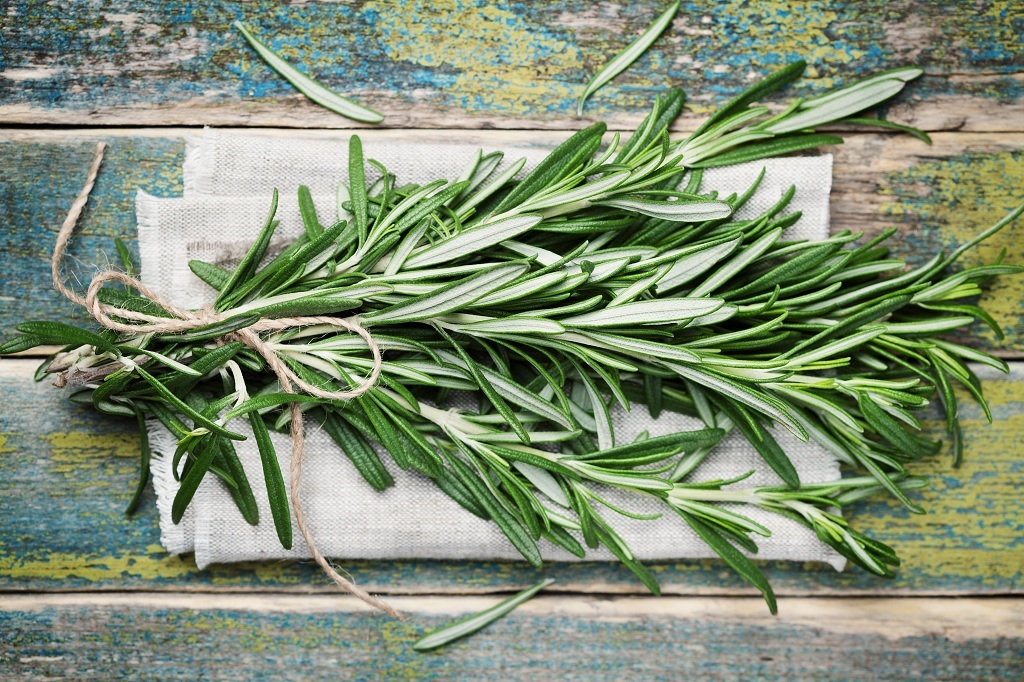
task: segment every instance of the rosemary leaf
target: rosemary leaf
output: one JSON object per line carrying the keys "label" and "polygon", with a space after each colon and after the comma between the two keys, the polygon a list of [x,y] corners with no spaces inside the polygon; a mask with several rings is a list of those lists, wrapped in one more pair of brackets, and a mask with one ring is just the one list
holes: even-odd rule
{"label": "rosemary leaf", "polygon": [[234,25],[263,60],[309,99],[322,106],[341,115],[354,120],[369,123],[379,123],[384,119],[383,115],[371,109],[356,103],[327,88],[300,71],[255,37],[241,21],[235,21]]}
{"label": "rosemary leaf", "polygon": [[636,39],[624,50],[609,61],[591,78],[580,97],[577,106],[577,116],[582,115],[585,100],[602,86],[624,70],[631,64],[653,44],[674,18],[681,4],[680,0],[675,1]]}
{"label": "rosemary leaf", "polygon": [[554,579],[545,579],[489,608],[465,618],[454,622],[432,632],[418,640],[412,647],[418,651],[426,651],[440,647],[473,633],[507,614],[523,603],[529,600],[541,590],[554,583]]}

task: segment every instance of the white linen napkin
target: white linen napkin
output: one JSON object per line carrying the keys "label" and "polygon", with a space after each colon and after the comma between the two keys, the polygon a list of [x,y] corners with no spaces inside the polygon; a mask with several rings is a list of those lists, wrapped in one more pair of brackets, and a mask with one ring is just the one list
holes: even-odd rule
{"label": "white linen napkin", "polygon": [[[184,198],[157,198],[140,191],[137,201],[142,280],[178,306],[197,307],[211,300],[213,292],[189,271],[188,261],[195,258],[228,264],[240,258],[264,221],[273,188],[281,190],[277,239],[285,243],[303,231],[294,194],[300,183],[310,187],[323,222],[337,215],[334,194],[337,182],[347,177],[348,138],[279,137],[233,134],[207,129],[201,138],[188,141]],[[516,559],[519,555],[494,524],[470,515],[419,473],[401,471],[386,454],[382,458],[395,480],[394,487],[379,493],[368,486],[332,440],[308,423],[302,485],[305,516],[323,554],[338,559]],[[169,466],[176,439],[155,423],[149,432],[155,454],[153,466],[164,547],[172,553],[195,552],[197,565],[251,560],[310,557],[298,531],[291,551],[280,547],[271,519],[258,452],[252,439],[235,445],[256,494],[261,520],[257,527],[245,523],[221,481],[208,475],[179,525],[171,522],[170,508],[177,485]],[[706,171],[704,185],[725,194],[745,191],[764,167],[765,180],[739,217],[755,215],[776,202],[791,183],[798,189],[789,211],[800,210],[804,216],[786,233],[785,239],[822,239],[827,237],[832,157],[826,156],[771,160]],[[475,145],[366,141],[364,156],[379,160],[404,183],[456,177],[479,150]],[[715,556],[678,517],[670,512],[654,521],[637,521],[606,510],[604,517],[617,529],[640,560],[666,560]],[[798,523],[760,510],[744,508],[740,511],[773,530],[772,538],[758,538],[760,559],[827,562],[841,571],[846,561]],[[781,482],[743,438],[731,433],[691,475],[692,480],[726,478],[755,470],[740,486],[774,485]],[[837,460],[817,445],[801,442],[780,428],[774,432],[804,481],[827,481],[840,476]],[[642,404],[629,413],[615,407],[616,439],[627,443],[645,429],[653,436],[701,426],[697,420],[668,412],[653,421]],[[612,491],[609,500],[643,514],[669,511],[655,501]],[[525,156],[529,170],[550,150],[536,146],[506,149],[506,163]],[[287,435],[272,434],[283,472],[288,470],[291,443]],[[542,541],[542,555],[551,561],[577,560],[566,552]],[[612,560],[612,555],[603,549],[588,552],[587,560]],[[248,434],[239,421],[232,428]]]}

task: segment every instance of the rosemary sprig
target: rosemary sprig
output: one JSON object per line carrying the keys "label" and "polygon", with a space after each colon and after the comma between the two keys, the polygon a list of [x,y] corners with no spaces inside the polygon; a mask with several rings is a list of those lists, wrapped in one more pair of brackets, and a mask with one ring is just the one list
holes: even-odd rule
{"label": "rosemary sprig", "polygon": [[[288,429],[297,407],[318,419],[375,489],[392,484],[382,452],[401,468],[418,470],[471,513],[495,522],[527,561],[539,567],[541,539],[579,556],[603,544],[657,594],[658,583],[604,516],[609,513],[649,519],[608,497],[612,489],[656,501],[690,527],[776,609],[771,587],[748,555],[768,530],[728,504],[764,509],[797,520],[854,563],[885,577],[898,562],[892,549],[851,529],[834,509],[884,489],[916,513],[923,510],[906,494],[923,484],[909,473],[916,460],[934,455],[939,446],[918,436],[918,413],[934,394],[944,404],[957,462],[961,455],[954,380],[987,407],[968,360],[1007,370],[1001,359],[939,338],[977,320],[996,326],[971,300],[994,277],[1023,271],[1000,263],[948,273],[956,257],[1024,212],[1024,205],[954,253],[904,273],[902,260],[885,260],[885,235],[856,247],[857,235],[842,231],[821,242],[784,242],[782,234],[800,215],[784,213],[794,190],[755,219],[733,219],[761,181],[737,197],[702,187],[702,168],[834,141],[806,130],[858,113],[895,93],[919,71],[899,69],[772,114],[754,101],[798,77],[804,66],[797,62],[736,98],[691,136],[671,143],[666,130],[682,107],[682,93],[667,93],[627,142],[615,135],[602,151],[603,124],[579,131],[522,180],[482,154],[455,180],[403,186],[378,163],[379,179],[367,178],[357,137],[339,207],[353,218],[325,226],[300,191],[306,233],[261,267],[275,223],[276,198],[257,241],[233,272],[194,262],[193,271],[216,290],[217,321],[179,333],[95,333],[56,323],[25,323],[0,354],[51,343],[66,347],[47,367],[80,389],[72,398],[110,414],[155,418],[180,438],[172,460],[182,481],[172,509],[179,520],[200,481],[211,472],[226,484],[246,520],[257,523],[253,493],[234,453],[232,421],[245,416],[254,428],[279,539],[290,544],[290,516],[268,429]],[[355,318],[385,355],[378,384],[349,401],[291,393],[267,367],[267,358],[235,338],[261,318],[342,313]],[[367,341],[340,323],[327,323],[261,332],[261,347],[317,391],[349,391],[374,365]],[[735,429],[746,437],[785,485],[744,489],[741,481],[693,481],[689,475],[725,434]],[[704,424],[699,430],[624,442],[615,434],[610,409],[635,403],[692,415]],[[815,441],[861,475],[830,482],[804,482],[771,433],[774,426]],[[99,295],[121,324],[133,325],[139,314],[170,315],[144,295],[107,287]],[[455,407],[458,393],[469,392],[479,409]]]}

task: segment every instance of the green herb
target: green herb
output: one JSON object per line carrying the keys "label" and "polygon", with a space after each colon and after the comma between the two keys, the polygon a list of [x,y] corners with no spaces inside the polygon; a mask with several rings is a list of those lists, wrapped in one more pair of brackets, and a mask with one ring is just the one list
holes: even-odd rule
{"label": "green herb", "polygon": [[585,100],[602,86],[624,70],[631,64],[653,44],[674,18],[681,4],[680,0],[676,0],[673,4],[660,15],[645,31],[624,50],[609,61],[591,78],[580,97],[577,106],[577,115],[582,115]]}
{"label": "green herb", "polygon": [[545,579],[526,589],[491,607],[472,615],[454,622],[421,638],[413,645],[413,649],[419,651],[426,651],[443,646],[477,631],[505,615],[530,599],[542,589],[554,583],[554,579]]}
{"label": "green herb", "polygon": [[314,102],[338,114],[357,121],[369,123],[379,123],[384,119],[383,115],[367,107],[361,105],[345,97],[322,85],[312,78],[300,71],[253,35],[241,21],[235,21],[234,25],[247,41],[266,63],[294,86],[300,92]]}
{"label": "green herb", "polygon": [[[740,221],[732,215],[752,197],[760,178],[739,197],[704,187],[700,167],[766,156],[835,140],[807,130],[856,113],[893,95],[919,70],[899,69],[771,114],[755,101],[799,77],[805,66],[797,62],[736,97],[689,138],[670,143],[666,131],[681,108],[683,95],[669,92],[626,142],[614,135],[602,151],[603,124],[576,133],[522,180],[480,154],[458,179],[402,186],[374,161],[383,181],[368,178],[356,141],[340,208],[354,217],[325,227],[307,205],[303,237],[264,264],[264,249],[276,224],[272,208],[251,251],[232,273],[194,264],[218,290],[219,321],[180,333],[130,333],[147,298],[119,296],[113,314],[130,332],[97,334],[62,325],[30,322],[0,353],[46,344],[68,346],[47,368],[80,389],[73,397],[109,414],[156,417],[180,438],[174,461],[183,481],[173,507],[178,520],[202,478],[211,471],[227,483],[245,519],[257,522],[244,471],[232,465],[232,420],[249,415],[260,450],[275,527],[284,546],[292,540],[283,483],[266,429],[286,430],[300,407],[318,420],[377,490],[394,483],[373,447],[386,451],[398,467],[418,470],[474,515],[492,520],[530,563],[539,567],[544,540],[584,557],[585,547],[605,546],[657,594],[658,583],[605,518],[608,513],[650,519],[606,498],[611,488],[656,501],[686,524],[776,608],[771,587],[747,555],[769,530],[745,516],[743,508],[761,508],[800,522],[851,562],[884,577],[899,563],[892,549],[850,528],[835,509],[884,491],[915,512],[922,511],[910,495],[924,483],[911,474],[918,460],[934,456],[939,446],[918,436],[920,412],[935,395],[944,406],[957,462],[962,448],[953,383],[960,383],[989,411],[968,360],[1007,370],[999,359],[938,337],[972,322],[993,323],[973,298],[997,276],[1021,273],[1020,266],[997,264],[948,272],[958,256],[1023,213],[1024,205],[956,251],[904,272],[902,260],[878,261],[885,235],[857,247],[857,235],[842,231],[821,242],[783,242],[781,232],[800,216],[783,214],[795,191],[758,216]],[[375,366],[367,341],[341,321],[261,331],[260,356],[244,343],[260,318],[290,310],[353,314],[384,354],[379,383],[348,402],[287,392],[265,361],[275,357],[317,391],[349,391]],[[755,488],[733,481],[692,481],[692,472],[733,429],[747,438],[785,485]],[[703,429],[623,443],[611,420],[612,403],[692,414]],[[802,481],[773,434],[778,427],[818,443],[859,475],[834,481]],[[453,409],[449,394],[466,390],[479,401],[477,410]]]}

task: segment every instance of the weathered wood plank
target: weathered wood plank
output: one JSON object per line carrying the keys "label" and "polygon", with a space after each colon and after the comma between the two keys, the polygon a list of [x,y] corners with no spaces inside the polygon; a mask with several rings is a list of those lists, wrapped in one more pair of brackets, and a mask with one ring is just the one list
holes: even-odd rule
{"label": "weathered wood plank", "polygon": [[399,598],[392,601],[410,617],[400,622],[372,614],[351,598],[321,596],[95,595],[28,595],[9,597],[0,604],[0,664],[12,679],[54,677],[81,679],[314,679],[403,679],[602,680],[634,679],[939,680],[1019,679],[1024,672],[1024,620],[1021,599],[793,599],[773,619],[755,599],[538,597],[470,638],[429,653],[414,652],[410,646],[421,635],[457,616],[493,604],[494,598]]}
{"label": "weathered wood plank", "polygon": [[[133,490],[138,465],[134,423],[101,416],[67,402],[55,388],[31,381],[34,361],[0,359],[0,453],[0,590],[330,590],[316,565],[287,562],[219,566],[200,572],[190,558],[170,557],[160,549],[155,502],[147,495],[138,516],[127,519],[122,512]],[[961,469],[951,470],[946,453],[914,469],[933,481],[917,498],[930,513],[920,517],[885,499],[853,507],[853,525],[897,548],[905,562],[898,579],[885,582],[857,569],[840,574],[825,566],[772,563],[763,568],[780,595],[839,594],[994,594],[1024,592],[1024,513],[1018,492],[1024,483],[1024,364],[1016,363],[1009,379],[983,373],[984,389],[993,406],[995,423],[987,426],[978,408],[961,395],[967,457]],[[521,563],[406,561],[402,562],[347,562],[344,567],[360,583],[393,593],[481,593],[539,579],[543,574],[556,577],[562,590],[596,593],[644,593],[629,571],[608,563],[550,565],[536,572]],[[749,594],[749,590],[719,562],[681,561],[653,566],[667,594]],[[933,418],[926,421],[928,435],[941,438],[942,423]]]}
{"label": "weathered wood plank", "polygon": [[[105,3],[101,12],[86,0],[56,3],[31,0],[7,2],[0,31],[5,53],[0,65],[0,122],[87,125],[229,125],[347,127],[358,125],[309,103],[257,59],[230,24],[244,16],[271,45],[330,85],[384,112],[387,127],[575,128],[574,103],[588,77],[650,23],[665,3],[594,3],[584,0],[521,3],[478,0],[412,3],[365,0],[341,3],[282,3],[272,2],[121,0]],[[810,81],[793,89],[793,95],[811,95],[857,76],[911,63],[928,73],[891,107],[892,118],[931,130],[1018,131],[1024,129],[1024,59],[1019,49],[1022,31],[1019,5],[1007,0],[955,3],[932,0],[832,2],[794,10],[787,3],[695,0],[684,3],[671,29],[647,54],[594,98],[586,113],[632,128],[656,93],[671,85],[689,92],[691,113],[679,123],[684,130],[718,103],[784,62],[805,57]]]}
{"label": "weathered wood plank", "polygon": [[[110,262],[114,235],[133,243],[135,238],[134,198],[137,187],[164,197],[182,192],[183,130],[48,131],[0,129],[0,149],[6,162],[0,168],[0,210],[6,219],[0,226],[0,247],[5,266],[0,273],[0,335],[6,335],[20,321],[41,317],[83,322],[85,315],[50,289],[49,258],[55,233],[83,180],[97,138],[111,142],[104,168],[70,253],[76,271],[84,282],[96,266]],[[893,224],[904,228],[894,243],[894,253],[919,263],[939,249],[958,245],[995,221],[1024,199],[1024,134],[937,134],[932,147],[902,135],[850,134],[845,144],[837,147],[832,198],[832,230],[849,229],[873,234]],[[1024,278],[1002,278],[982,299],[1008,333],[1002,342],[985,328],[975,327],[969,334],[970,342],[1008,355],[1024,351]],[[509,144],[555,145],[566,136],[561,131],[365,131],[363,135],[369,148],[376,139],[469,142],[500,149]],[[1024,221],[1019,221],[976,251],[966,262],[992,261],[1005,247],[1009,263],[1024,263]],[[337,135],[345,133],[308,131],[312,135]],[[264,131],[268,134],[289,134],[285,131]]]}

